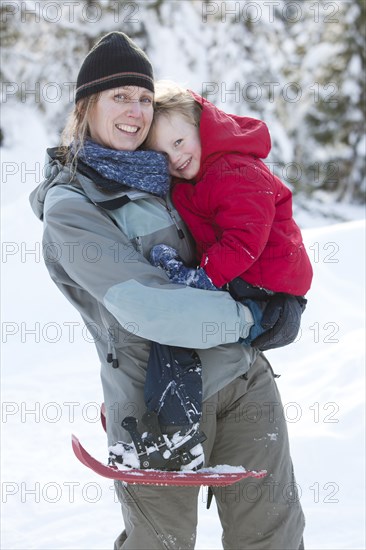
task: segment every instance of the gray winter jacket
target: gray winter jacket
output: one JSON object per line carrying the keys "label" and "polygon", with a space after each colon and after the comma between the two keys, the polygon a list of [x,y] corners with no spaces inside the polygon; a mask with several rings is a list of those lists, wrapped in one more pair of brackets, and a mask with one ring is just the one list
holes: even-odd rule
{"label": "gray winter jacket", "polygon": [[[163,271],[151,265],[147,259],[153,244],[164,243],[174,247],[186,263],[193,259],[192,242],[182,221],[170,202],[139,190],[128,188],[113,193],[101,191],[88,177],[78,172],[72,176],[69,167],[47,156],[46,179],[32,193],[30,198],[33,211],[44,223],[43,254],[50,276],[67,299],[76,307],[94,338],[102,367],[102,379],[106,406],[118,400],[118,385],[123,384],[124,373],[140,379],[146,369],[150,340],[170,345],[196,348],[203,364],[204,399],[210,396],[234,379],[247,371],[257,356],[258,351],[237,343],[239,338],[248,335],[247,309],[233,300],[227,292],[213,292],[172,284]],[[110,441],[122,438],[117,427],[109,433]],[[126,196],[130,201],[119,207]],[[114,360],[115,370],[109,361]]]}

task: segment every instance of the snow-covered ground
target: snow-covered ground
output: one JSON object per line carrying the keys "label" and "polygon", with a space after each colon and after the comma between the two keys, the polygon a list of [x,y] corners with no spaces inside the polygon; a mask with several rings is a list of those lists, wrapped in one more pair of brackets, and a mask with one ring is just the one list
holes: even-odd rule
{"label": "snow-covered ground", "polygon": [[[28,207],[28,194],[41,178],[43,151],[50,141],[36,115],[19,111],[12,114],[13,137],[8,135],[7,147],[2,151],[2,236],[2,458],[2,549],[76,550],[111,548],[113,540],[122,529],[122,519],[111,481],[100,478],[88,471],[73,457],[70,440],[71,433],[76,433],[95,456],[105,459],[105,437],[99,425],[98,408],[102,398],[97,357],[91,339],[77,314],[52,284],[42,263],[40,242],[42,226]],[[337,205],[337,215],[351,221],[335,224],[318,214],[299,212],[306,242],[314,269],[314,281],[298,342],[290,347],[267,353],[275,372],[280,373],[279,384],[291,439],[296,475],[307,520],[305,539],[306,549],[364,549],[364,452],[364,354],[365,346],[364,333],[365,227],[362,209]],[[221,548],[220,526],[214,504],[208,512],[205,508],[206,494],[203,490],[200,497],[197,550]]]}

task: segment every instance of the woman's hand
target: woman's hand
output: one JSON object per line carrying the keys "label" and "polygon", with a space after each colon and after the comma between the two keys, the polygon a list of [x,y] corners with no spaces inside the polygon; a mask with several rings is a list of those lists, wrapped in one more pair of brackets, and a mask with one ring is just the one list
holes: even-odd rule
{"label": "woman's hand", "polygon": [[307,300],[302,297],[298,297],[281,293],[277,293],[269,299],[262,315],[261,324],[265,331],[260,335],[251,341],[251,346],[264,351],[285,346],[295,341],[300,329],[301,316],[306,306]]}

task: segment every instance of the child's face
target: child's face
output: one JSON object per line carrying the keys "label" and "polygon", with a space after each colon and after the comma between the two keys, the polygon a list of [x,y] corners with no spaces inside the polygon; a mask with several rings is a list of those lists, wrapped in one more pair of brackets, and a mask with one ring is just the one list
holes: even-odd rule
{"label": "child's face", "polygon": [[169,165],[169,171],[171,175],[180,178],[189,180],[194,178],[197,174],[199,170],[201,157],[201,147],[198,128],[188,122],[188,120],[181,115],[175,113],[168,116],[160,116],[155,123],[153,145],[155,150],[162,152],[168,155]]}

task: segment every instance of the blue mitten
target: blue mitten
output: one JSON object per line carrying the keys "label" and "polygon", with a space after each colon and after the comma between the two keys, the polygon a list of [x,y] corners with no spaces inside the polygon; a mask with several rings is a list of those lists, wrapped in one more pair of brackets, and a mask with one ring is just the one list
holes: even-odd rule
{"label": "blue mitten", "polygon": [[152,264],[165,270],[169,278],[172,282],[201,289],[210,290],[218,290],[202,268],[196,269],[186,267],[180,259],[176,250],[169,246],[162,244],[153,247],[150,253],[150,260]]}
{"label": "blue mitten", "polygon": [[218,290],[212,282],[206,273],[202,268],[197,269],[187,268],[182,262],[175,260],[170,260],[170,266],[168,266],[167,274],[172,282],[186,285],[192,287],[207,290]]}
{"label": "blue mitten", "polygon": [[150,263],[157,267],[161,267],[164,269],[166,269],[167,262],[172,259],[179,259],[177,251],[173,248],[164,244],[160,244],[153,247],[150,252]]}

